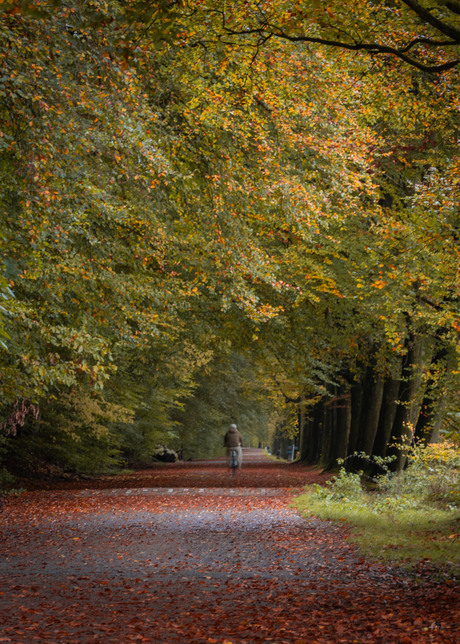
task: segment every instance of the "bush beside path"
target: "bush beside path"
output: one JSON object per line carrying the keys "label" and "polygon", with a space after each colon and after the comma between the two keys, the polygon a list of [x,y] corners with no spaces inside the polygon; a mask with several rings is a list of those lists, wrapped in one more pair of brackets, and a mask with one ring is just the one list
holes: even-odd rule
{"label": "bush beside path", "polygon": [[313,469],[268,459],[261,450],[246,451],[244,468],[235,478],[228,472],[224,458],[209,462],[172,464],[116,477],[99,477],[89,481],[53,483],[54,489],[34,489],[8,501],[1,519],[2,556],[0,565],[2,604],[0,619],[0,642],[25,643],[147,642],[172,643],[328,643],[348,642],[399,643],[457,643],[458,590],[453,584],[411,578],[400,570],[363,558],[346,539],[346,530],[315,518],[303,519],[292,506],[292,499],[306,483],[322,482],[328,477]]}

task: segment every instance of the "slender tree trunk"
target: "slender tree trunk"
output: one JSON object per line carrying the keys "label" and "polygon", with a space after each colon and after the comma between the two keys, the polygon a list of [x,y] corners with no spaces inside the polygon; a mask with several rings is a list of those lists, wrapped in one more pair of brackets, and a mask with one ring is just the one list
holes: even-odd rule
{"label": "slender tree trunk", "polygon": [[384,381],[375,371],[374,367],[367,367],[360,380],[360,388],[355,387],[352,391],[352,407],[353,411],[352,426],[352,433],[350,443],[350,453],[357,451],[364,452],[369,455],[371,454],[374,441],[378,426],[378,422],[383,395]]}
{"label": "slender tree trunk", "polygon": [[324,402],[324,420],[321,445],[321,455],[320,464],[327,468],[329,465],[331,452],[333,449],[333,445],[336,423],[336,409],[334,392],[336,388],[334,386],[331,392],[332,396]]}
{"label": "slender tree trunk", "polygon": [[392,430],[393,445],[389,451],[397,457],[393,468],[397,471],[401,471],[406,466],[408,448],[413,441],[413,428],[411,425],[412,409],[416,396],[416,370],[419,365],[421,354],[421,348],[420,344],[412,331],[410,331],[406,344],[407,348],[407,353],[404,359],[396,412]]}
{"label": "slender tree trunk", "polygon": [[348,450],[348,454],[352,454],[357,450],[359,433],[361,412],[363,403],[363,381],[361,377],[358,382],[354,382],[351,388],[351,420]]}
{"label": "slender tree trunk", "polygon": [[436,413],[434,418],[433,427],[430,438],[430,443],[436,443],[441,441],[442,439],[440,432],[443,424],[442,408],[444,407],[444,400],[441,400],[437,407]]}
{"label": "slender tree trunk", "polygon": [[[424,395],[420,409],[415,430],[415,438],[426,444],[432,441],[435,430],[435,423],[436,413],[440,404],[440,397],[438,392],[436,391],[440,384],[435,379],[432,374],[427,383]],[[447,356],[447,350],[441,347],[434,355],[432,359],[431,366],[432,371],[440,369],[443,374],[447,371],[443,365]]]}
{"label": "slender tree trunk", "polygon": [[316,447],[318,440],[317,413],[318,403],[317,403],[305,411],[304,425],[300,456],[302,461],[309,464],[314,464],[316,457]]}
{"label": "slender tree trunk", "polygon": [[314,408],[309,408],[304,410],[303,426],[303,430],[299,439],[299,454],[302,461],[307,463],[311,463],[310,457],[311,459],[310,447],[312,438],[313,428],[314,427],[313,422],[312,415],[313,417]]}
{"label": "slender tree trunk", "polygon": [[427,390],[423,399],[415,430],[415,438],[424,444],[428,444],[431,440],[434,429],[433,422],[434,424],[434,416],[436,408],[436,404],[434,399],[430,390],[430,383],[428,383]]}
{"label": "slender tree trunk", "polygon": [[368,455],[372,454],[373,447],[378,428],[379,419],[382,403],[384,387],[384,379],[379,376],[375,376],[369,372],[368,378],[370,379],[366,388],[366,394],[361,415],[360,424],[360,442],[359,449]]}
{"label": "slender tree trunk", "polygon": [[348,385],[341,390],[341,395],[337,396],[335,403],[335,424],[333,437],[333,441],[330,452],[328,463],[328,469],[332,469],[337,466],[337,460],[345,458],[349,454],[348,449],[351,426],[352,413],[351,404],[351,396]]}
{"label": "slender tree trunk", "polygon": [[315,411],[315,417],[314,440],[312,446],[312,463],[320,463],[323,443],[323,437],[325,426],[325,421],[326,415],[324,398],[323,397],[316,406]]}
{"label": "slender tree trunk", "polygon": [[384,457],[386,456],[388,446],[390,442],[395,417],[400,386],[400,380],[393,379],[389,379],[385,382],[377,432],[372,450],[373,455]]}
{"label": "slender tree trunk", "polygon": [[303,458],[305,440],[308,420],[307,422],[307,416],[305,404],[305,396],[302,394],[300,397],[300,401],[298,409],[298,427],[299,431],[298,444],[298,453],[300,458]]}

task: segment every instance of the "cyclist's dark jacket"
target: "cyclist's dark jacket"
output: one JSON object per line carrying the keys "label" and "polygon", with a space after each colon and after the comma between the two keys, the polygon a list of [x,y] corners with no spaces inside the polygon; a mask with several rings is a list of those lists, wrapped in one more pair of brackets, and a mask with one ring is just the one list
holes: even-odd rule
{"label": "cyclist's dark jacket", "polygon": [[241,435],[237,428],[230,427],[225,435],[224,442],[224,447],[235,447],[242,446],[243,443]]}

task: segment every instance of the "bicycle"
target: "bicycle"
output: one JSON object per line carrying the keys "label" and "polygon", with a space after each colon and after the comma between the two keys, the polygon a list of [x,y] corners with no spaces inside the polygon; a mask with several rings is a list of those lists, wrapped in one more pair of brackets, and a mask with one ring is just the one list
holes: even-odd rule
{"label": "bicycle", "polygon": [[238,466],[238,453],[236,449],[232,449],[230,462],[230,466],[232,470],[232,476],[236,475],[236,473]]}

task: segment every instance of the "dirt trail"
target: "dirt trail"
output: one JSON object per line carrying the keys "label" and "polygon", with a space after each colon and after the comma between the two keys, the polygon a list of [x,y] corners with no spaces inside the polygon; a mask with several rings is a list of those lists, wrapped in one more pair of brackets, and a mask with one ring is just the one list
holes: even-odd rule
{"label": "dirt trail", "polygon": [[9,502],[2,519],[0,642],[19,644],[40,643],[132,642],[189,643],[304,643],[333,644],[341,642],[404,643],[456,643],[456,589],[446,584],[416,583],[399,572],[362,558],[344,537],[344,530],[316,519],[303,520],[290,505],[292,497],[305,483],[325,480],[316,470],[268,461],[260,450],[246,450],[244,471],[232,478],[223,461],[167,465],[123,477],[101,478],[85,483],[69,482],[53,490],[33,490]]}

